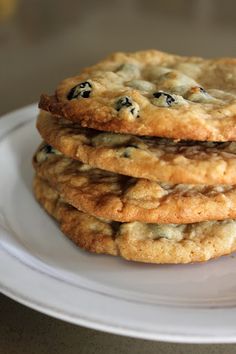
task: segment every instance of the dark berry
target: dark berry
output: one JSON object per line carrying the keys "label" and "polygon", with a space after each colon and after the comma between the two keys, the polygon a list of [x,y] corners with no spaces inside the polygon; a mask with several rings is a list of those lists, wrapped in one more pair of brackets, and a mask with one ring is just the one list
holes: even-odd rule
{"label": "dark berry", "polygon": [[128,107],[132,106],[132,101],[129,97],[125,96],[121,98],[116,102],[116,110],[119,111],[120,111],[120,109],[124,107]]}
{"label": "dark berry", "polygon": [[92,89],[92,85],[87,81],[85,81],[73,87],[68,94],[67,99],[68,97],[68,101],[69,100],[79,97],[88,98],[90,95]]}
{"label": "dark berry", "polygon": [[122,157],[126,158],[130,158],[130,156],[131,156],[129,151],[125,151],[122,155]]}
{"label": "dark berry", "polygon": [[174,104],[175,100],[170,94],[160,91],[153,93],[153,96],[156,98],[160,98],[161,96],[165,96],[166,102],[168,106],[171,106],[173,102]]}
{"label": "dark berry", "polygon": [[206,95],[207,92],[204,88],[200,87],[199,88],[199,89],[201,93],[205,93]]}
{"label": "dark berry", "polygon": [[43,146],[42,151],[43,151],[47,154],[54,153],[54,150],[52,146],[48,144],[47,144]]}

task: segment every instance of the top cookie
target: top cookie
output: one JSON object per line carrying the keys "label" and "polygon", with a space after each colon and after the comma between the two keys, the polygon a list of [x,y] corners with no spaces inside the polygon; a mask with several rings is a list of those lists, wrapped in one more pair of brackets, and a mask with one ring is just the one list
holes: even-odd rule
{"label": "top cookie", "polygon": [[177,139],[188,139],[212,141],[221,141],[236,140],[236,59],[225,58],[209,60],[195,57],[183,57],[152,50],[133,53],[116,53],[94,66],[84,69],[80,75],[65,80],[58,86],[54,96],[42,95],[38,107],[79,123],[83,126],[101,130],[153,136],[167,137]]}

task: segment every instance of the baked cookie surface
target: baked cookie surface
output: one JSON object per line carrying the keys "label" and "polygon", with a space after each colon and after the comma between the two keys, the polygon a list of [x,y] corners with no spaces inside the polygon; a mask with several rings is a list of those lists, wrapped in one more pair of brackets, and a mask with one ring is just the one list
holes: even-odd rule
{"label": "baked cookie surface", "polygon": [[114,173],[91,167],[78,161],[67,158],[62,155],[48,144],[42,144],[39,148],[34,157],[33,162],[37,174],[56,189],[66,202],[87,213],[95,216],[123,222],[138,221],[149,223],[173,223],[177,224],[190,223],[208,220],[220,220],[232,218],[236,218],[236,186],[224,185],[215,186],[199,185],[190,185],[182,184],[176,185],[156,182],[145,179],[139,179]]}
{"label": "baked cookie surface", "polygon": [[196,57],[183,57],[152,50],[133,53],[115,53],[94,66],[84,69],[80,75],[64,80],[57,88],[54,96],[42,95],[39,105],[42,109],[79,123],[83,126],[100,130],[179,139],[187,139],[213,141],[221,141],[236,140],[236,59],[226,58],[206,60]]}
{"label": "baked cookie surface", "polygon": [[236,184],[236,142],[215,143],[211,142],[182,141],[176,142],[172,140],[152,137],[138,137],[126,134],[118,134],[106,132],[85,128],[68,120],[55,117],[48,113],[41,111],[37,121],[37,127],[41,135],[46,142],[54,147],[65,155],[74,159],[78,159],[85,163],[95,167],[139,178],[143,178],[170,183],[203,184],[213,185],[222,184]]}
{"label": "baked cookie surface", "polygon": [[34,191],[36,198],[47,212],[57,219],[60,225],[62,232],[66,235],[78,246],[90,252],[108,254],[122,257],[128,260],[150,263],[166,263],[171,264],[197,262],[201,262],[230,253],[236,250],[236,222],[232,220],[224,221],[215,221],[184,225],[170,225],[147,224],[138,222],[124,223],[124,224],[107,220],[102,220],[81,212],[63,201],[59,194],[44,181],[37,177],[34,179]]}

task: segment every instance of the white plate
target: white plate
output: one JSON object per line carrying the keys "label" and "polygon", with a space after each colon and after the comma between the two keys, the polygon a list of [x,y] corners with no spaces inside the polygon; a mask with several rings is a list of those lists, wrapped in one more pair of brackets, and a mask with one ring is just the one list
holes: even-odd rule
{"label": "white plate", "polygon": [[233,255],[203,264],[176,266],[157,266],[128,262],[115,257],[91,255],[77,248],[61,234],[57,225],[39,206],[35,201],[31,191],[32,174],[31,157],[40,140],[35,128],[36,106],[30,106],[7,115],[0,120],[0,256],[1,261],[0,274],[0,286],[3,293],[28,306],[55,317],[77,324],[109,332],[142,338],[167,341],[205,343],[236,342],[236,259]]}

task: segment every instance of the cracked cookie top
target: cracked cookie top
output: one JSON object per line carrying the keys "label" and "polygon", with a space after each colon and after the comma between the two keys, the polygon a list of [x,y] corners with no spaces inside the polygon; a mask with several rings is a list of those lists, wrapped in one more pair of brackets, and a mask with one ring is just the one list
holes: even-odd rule
{"label": "cracked cookie top", "polygon": [[54,96],[42,95],[39,105],[43,109],[79,123],[83,126],[108,131],[154,136],[167,137],[177,139],[189,139],[213,141],[219,141],[236,140],[236,59],[225,58],[206,60],[195,57],[183,57],[152,50],[133,53],[115,53],[94,66],[84,69],[80,75],[64,80],[57,88]]}
{"label": "cracked cookie top", "polygon": [[160,183],[154,181],[126,176],[102,170],[65,157],[55,149],[50,149],[47,144],[43,143],[36,152],[33,162],[36,171],[38,175],[49,183],[52,187],[56,189],[66,202],[83,211],[95,216],[122,222],[135,221],[140,221],[150,223],[174,223],[178,224],[198,222],[208,220],[220,220],[232,218],[236,218],[236,186],[232,185],[218,185],[213,186],[205,185],[172,184]]}

